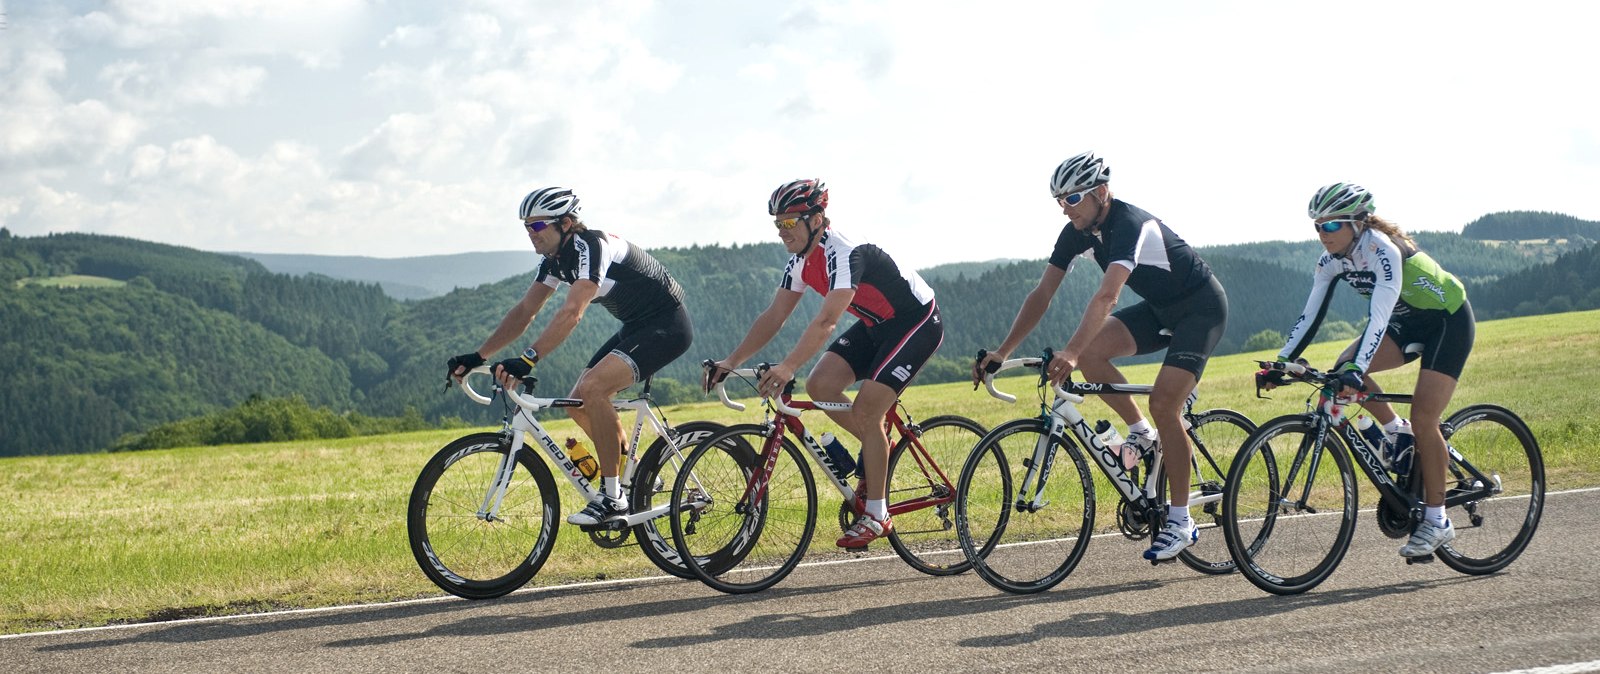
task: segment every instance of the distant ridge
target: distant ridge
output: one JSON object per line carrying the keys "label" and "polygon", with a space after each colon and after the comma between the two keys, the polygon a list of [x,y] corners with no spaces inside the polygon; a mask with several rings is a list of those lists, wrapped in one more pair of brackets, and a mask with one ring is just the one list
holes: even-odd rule
{"label": "distant ridge", "polygon": [[538,255],[530,248],[526,250],[479,252],[399,258],[255,253],[230,253],[259,263],[272,272],[294,275],[317,274],[336,279],[378,283],[389,296],[403,300],[417,300],[443,295],[457,288],[472,288],[531,271],[538,262]]}

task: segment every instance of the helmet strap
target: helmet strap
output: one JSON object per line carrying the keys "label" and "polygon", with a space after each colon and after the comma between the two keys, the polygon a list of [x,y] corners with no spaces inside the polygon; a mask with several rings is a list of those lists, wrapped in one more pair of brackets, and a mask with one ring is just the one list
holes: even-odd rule
{"label": "helmet strap", "polygon": [[820,211],[806,214],[803,219],[806,223],[808,234],[806,247],[798,254],[802,257],[808,254],[811,249],[815,244],[817,239],[817,233],[821,228],[813,228],[809,221],[815,216],[820,215]]}

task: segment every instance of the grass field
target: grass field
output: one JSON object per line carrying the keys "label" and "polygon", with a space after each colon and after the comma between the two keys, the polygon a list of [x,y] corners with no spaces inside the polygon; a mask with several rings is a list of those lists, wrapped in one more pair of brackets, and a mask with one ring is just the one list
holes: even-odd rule
{"label": "grass field", "polygon": [[[134,453],[0,459],[0,509],[0,633],[156,619],[440,595],[416,568],[406,544],[404,512],[411,485],[424,462],[443,444],[467,432],[459,429],[324,441],[165,450]],[[1533,428],[1543,448],[1550,490],[1600,485],[1600,390],[1591,384],[1600,350],[1600,311],[1484,322],[1453,407],[1492,401],[1518,412]],[[574,527],[564,525],[555,551],[533,584],[545,585],[659,573],[633,547],[602,551]],[[1013,378],[1000,387],[1020,396],[1011,406],[959,384],[920,386],[908,390],[904,402],[913,415],[963,414],[990,426],[1038,411],[1031,378]],[[1271,357],[1263,353],[1214,358],[1202,389],[1201,406],[1235,408],[1257,421],[1302,410],[1303,395],[1279,391],[1273,400],[1256,399],[1252,385],[1253,357]],[[674,423],[708,418],[728,423],[760,420],[759,414],[697,403],[666,410]],[[823,490],[816,544],[831,547],[838,497]],[[1378,377],[1389,391],[1408,391],[1415,379],[1415,365]],[[1308,355],[1316,365],[1326,366],[1343,344],[1314,345]],[[1090,419],[1111,416],[1105,405],[1092,401],[1081,407]],[[1154,366],[1127,368],[1131,381],[1150,382]],[[575,432],[569,421],[546,425],[558,440]],[[564,513],[581,505],[565,492]]]}

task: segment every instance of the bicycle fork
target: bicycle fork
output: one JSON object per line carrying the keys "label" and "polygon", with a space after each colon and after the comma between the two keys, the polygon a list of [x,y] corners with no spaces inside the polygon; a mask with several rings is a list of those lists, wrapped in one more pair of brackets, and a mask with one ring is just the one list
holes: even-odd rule
{"label": "bicycle fork", "polygon": [[522,429],[514,429],[510,446],[507,452],[503,455],[493,480],[476,515],[478,519],[487,522],[497,522],[497,514],[514,474],[516,463],[516,453],[522,448],[525,435]]}
{"label": "bicycle fork", "polygon": [[[1052,440],[1065,431],[1065,421],[1051,413],[1048,417],[1049,431],[1038,436],[1032,456],[1024,460],[1024,466],[1028,469],[1019,485],[1015,508],[1019,512],[1031,513],[1040,511],[1050,504],[1043,496],[1055,457]],[[1030,497],[1030,482],[1032,485]]]}

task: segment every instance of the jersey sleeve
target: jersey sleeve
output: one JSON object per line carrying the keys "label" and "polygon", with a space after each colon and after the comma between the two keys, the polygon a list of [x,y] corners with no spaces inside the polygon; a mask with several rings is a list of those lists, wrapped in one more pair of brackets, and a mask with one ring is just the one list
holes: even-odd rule
{"label": "jersey sleeve", "polygon": [[604,236],[590,236],[578,235],[573,241],[577,259],[574,279],[589,280],[599,285],[604,280],[611,263],[611,242]]}
{"label": "jersey sleeve", "polygon": [[1298,358],[1315,334],[1325,315],[1332,296],[1333,284],[1339,273],[1338,263],[1331,255],[1324,253],[1319,260],[1314,275],[1313,285],[1302,312],[1290,329],[1285,345],[1278,354],[1280,359],[1291,360]]}
{"label": "jersey sleeve", "polygon": [[534,282],[543,284],[553,289],[558,288],[561,282],[552,272],[557,263],[553,257],[549,256],[541,257],[539,266],[536,271]]}
{"label": "jersey sleeve", "polygon": [[1090,248],[1087,239],[1076,232],[1072,225],[1068,222],[1063,228],[1056,242],[1048,263],[1065,271],[1070,271],[1073,261]]}
{"label": "jersey sleeve", "polygon": [[792,255],[785,268],[779,284],[779,289],[800,293],[805,291],[801,280],[805,262],[800,255]]}
{"label": "jersey sleeve", "polygon": [[1382,341],[1395,306],[1400,298],[1404,261],[1398,248],[1388,237],[1369,229],[1358,244],[1356,254],[1368,256],[1368,268],[1375,272],[1369,307],[1369,320],[1353,362],[1362,372],[1366,372]]}
{"label": "jersey sleeve", "polygon": [[1166,242],[1160,221],[1152,218],[1140,224],[1136,236],[1118,236],[1109,249],[1111,263],[1122,266],[1132,272],[1138,265],[1145,265],[1171,272],[1172,266],[1167,253]]}

